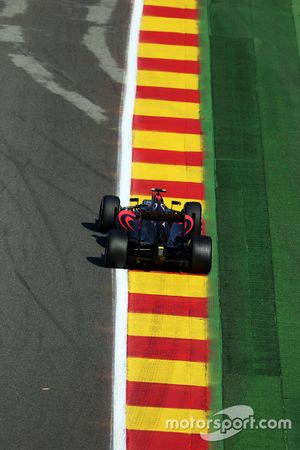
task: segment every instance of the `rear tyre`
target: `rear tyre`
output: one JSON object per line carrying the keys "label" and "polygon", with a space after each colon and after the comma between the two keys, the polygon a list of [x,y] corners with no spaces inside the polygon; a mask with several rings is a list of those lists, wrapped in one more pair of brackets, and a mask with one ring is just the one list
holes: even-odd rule
{"label": "rear tyre", "polygon": [[206,236],[194,236],[191,242],[191,255],[190,266],[191,272],[201,274],[207,274],[211,271],[212,257],[212,241],[210,237]]}
{"label": "rear tyre", "polygon": [[119,197],[110,195],[105,195],[102,199],[100,206],[99,217],[97,223],[97,230],[103,233],[107,233],[111,229],[115,228],[116,217],[120,209],[120,201]]}
{"label": "rear tyre", "polygon": [[125,230],[110,230],[108,236],[106,251],[105,255],[106,257],[106,263],[108,267],[115,268],[125,268],[127,263],[128,240],[128,236]]}
{"label": "rear tyre", "polygon": [[195,236],[199,236],[201,235],[202,227],[202,207],[200,203],[198,202],[186,202],[184,206],[184,213],[188,215],[193,218],[194,222],[194,230],[193,235]]}

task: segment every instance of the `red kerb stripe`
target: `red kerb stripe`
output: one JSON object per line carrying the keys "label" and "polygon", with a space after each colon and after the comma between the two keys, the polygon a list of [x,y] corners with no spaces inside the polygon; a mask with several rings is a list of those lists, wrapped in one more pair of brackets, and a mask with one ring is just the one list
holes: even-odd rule
{"label": "red kerb stripe", "polygon": [[168,197],[180,198],[195,199],[204,200],[204,184],[202,183],[183,182],[169,181],[157,181],[138,179],[132,179],[131,184],[131,192],[133,195],[138,194],[149,195],[150,189],[156,184],[164,187],[167,191]]}
{"label": "red kerb stripe", "polygon": [[209,409],[210,399],[210,392],[209,388],[205,387],[187,386],[162,384],[158,383],[130,382],[127,382],[127,404],[135,406],[161,407],[170,408],[175,408],[198,409],[206,411]]}
{"label": "red kerb stripe", "polygon": [[145,5],[143,9],[143,16],[165,17],[170,18],[197,19],[198,19],[198,10],[196,9],[169,7],[149,5]]}
{"label": "red kerb stripe", "polygon": [[180,118],[158,117],[152,116],[134,115],[133,120],[133,128],[136,130],[144,130],[153,131],[170,132],[188,134],[200,134],[202,133],[200,121],[197,119],[184,119]]}
{"label": "red kerb stripe", "polygon": [[157,295],[133,293],[129,293],[129,297],[128,312],[135,312],[155,314],[165,314],[195,317],[208,317],[208,299],[206,298],[183,297],[179,296]]}
{"label": "red kerb stripe", "polygon": [[175,360],[195,362],[208,362],[208,340],[183,339],[152,337],[128,336],[127,354],[129,357],[150,358],[158,359]]}
{"label": "red kerb stripe", "polygon": [[199,43],[199,38],[197,34],[190,34],[170,32],[148,31],[140,31],[139,40],[142,43],[164,44],[169,45],[174,45],[193,46],[198,47]]}
{"label": "red kerb stripe", "polygon": [[154,99],[176,101],[181,102],[200,103],[200,95],[198,90],[181,89],[171,88],[152,87],[142,86],[137,86],[136,98],[143,98]]}
{"label": "red kerb stripe", "polygon": [[199,74],[200,68],[199,70],[199,65],[198,61],[180,60],[168,59],[150,58],[146,58],[138,57],[138,69],[143,70],[150,70],[169,72],[183,73],[194,74]]}
{"label": "red kerb stripe", "polygon": [[198,432],[195,434],[190,434],[171,432],[165,431],[167,432],[144,431],[138,430],[127,430],[126,436],[127,440],[127,450],[203,450],[208,450],[208,442],[203,440]]}

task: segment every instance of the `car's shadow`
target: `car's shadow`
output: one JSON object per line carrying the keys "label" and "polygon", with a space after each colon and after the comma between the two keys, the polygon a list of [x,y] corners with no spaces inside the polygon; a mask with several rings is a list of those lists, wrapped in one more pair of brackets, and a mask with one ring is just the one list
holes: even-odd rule
{"label": "car's shadow", "polygon": [[[105,259],[105,255],[104,253],[99,257],[95,257],[89,256],[86,258],[90,263],[99,267],[107,267],[106,264]],[[95,240],[98,245],[103,249],[107,248],[106,247],[107,241],[107,237],[102,235],[101,236],[94,234],[92,234],[92,236]],[[82,226],[88,230],[90,231],[97,232],[97,225],[96,221],[94,222],[82,222]]]}
{"label": "car's shadow", "polygon": [[97,224],[96,220],[93,222],[83,222],[81,223],[83,227],[90,231],[95,231],[96,233],[97,229]]}
{"label": "car's shadow", "polygon": [[107,244],[107,236],[98,236],[93,234],[92,237],[94,237],[98,245],[99,245],[103,248],[106,248]]}
{"label": "car's shadow", "polygon": [[86,258],[90,263],[99,267],[106,267],[105,256],[103,255],[100,257],[88,257]]}

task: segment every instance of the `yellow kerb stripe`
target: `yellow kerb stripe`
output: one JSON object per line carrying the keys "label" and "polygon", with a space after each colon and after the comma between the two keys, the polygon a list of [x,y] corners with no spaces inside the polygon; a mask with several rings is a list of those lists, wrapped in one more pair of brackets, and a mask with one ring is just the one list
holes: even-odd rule
{"label": "yellow kerb stripe", "polygon": [[177,316],[157,314],[128,313],[128,335],[132,336],[161,337],[183,339],[187,339],[204,340],[208,339],[207,332],[207,320],[203,318],[184,316]]}
{"label": "yellow kerb stripe", "polygon": [[152,272],[130,271],[129,274],[129,292],[134,293],[177,296],[192,297],[207,297],[207,276],[198,276],[186,274],[165,273],[159,272]]}
{"label": "yellow kerb stripe", "polygon": [[144,0],[144,5],[160,6],[169,7],[184,8],[195,9],[199,6],[197,0],[179,0],[181,1],[175,0]]}
{"label": "yellow kerb stripe", "polygon": [[[208,415],[204,410],[194,410],[170,408],[144,407],[138,406],[126,406],[126,413],[127,429],[136,430],[156,431],[167,432],[188,433],[186,434],[196,433],[201,431],[195,427],[195,421],[193,424],[192,420],[199,421],[207,423]],[[189,422],[190,426],[186,428],[185,424],[187,420]],[[205,434],[208,430],[204,428],[201,432]],[[182,422],[184,428],[180,427]]]}
{"label": "yellow kerb stripe", "polygon": [[195,166],[171,165],[161,164],[139,163],[132,162],[132,179],[155,180],[173,181],[190,182],[194,182],[198,183],[203,182],[203,168]]}
{"label": "yellow kerb stripe", "polygon": [[207,386],[207,367],[206,363],[198,362],[167,360],[140,358],[135,358],[129,357],[127,360],[127,381],[173,384],[199,386]]}
{"label": "yellow kerb stripe", "polygon": [[199,76],[195,74],[191,74],[168,72],[140,70],[139,69],[137,77],[137,86],[163,87],[195,90],[199,89]]}
{"label": "yellow kerb stripe", "polygon": [[148,31],[171,32],[197,34],[198,32],[198,21],[194,19],[172,18],[159,17],[149,16],[143,16],[141,26],[141,31]]}
{"label": "yellow kerb stripe", "polygon": [[177,151],[185,152],[186,151],[203,151],[203,139],[202,135],[191,134],[177,133],[169,133],[154,131],[133,130],[133,147],[136,148],[164,150]]}
{"label": "yellow kerb stripe", "polygon": [[139,43],[138,55],[139,57],[150,58],[157,58],[175,60],[194,61],[198,61],[199,57],[199,49],[198,47],[171,45],[160,44],[144,43]]}
{"label": "yellow kerb stripe", "polygon": [[[201,200],[199,200],[199,198],[188,198],[170,197],[166,197],[164,194],[163,198],[165,203],[167,207],[171,207],[171,203],[173,199],[174,200],[181,202],[181,206],[175,206],[172,208],[178,211],[181,211],[184,204],[184,203],[193,201],[197,202],[201,201],[200,202],[202,206],[202,212],[205,213],[206,207],[205,201]],[[133,196],[136,197],[140,197],[138,198],[143,199],[145,198],[145,194],[137,193],[139,192],[134,192]]]}
{"label": "yellow kerb stripe", "polygon": [[195,119],[199,119],[200,113],[200,105],[197,103],[183,102],[169,101],[146,99],[138,98],[135,102],[135,108],[134,113],[137,115],[155,116],[162,117],[171,117],[178,118]]}

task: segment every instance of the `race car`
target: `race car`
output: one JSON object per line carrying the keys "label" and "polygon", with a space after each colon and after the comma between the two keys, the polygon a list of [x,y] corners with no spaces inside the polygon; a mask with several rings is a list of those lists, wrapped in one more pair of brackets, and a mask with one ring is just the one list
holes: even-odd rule
{"label": "race car", "polygon": [[105,252],[106,266],[113,268],[120,268],[133,267],[145,269],[158,268],[163,266],[168,270],[186,270],[194,273],[207,274],[211,271],[212,255],[212,241],[210,237],[202,235],[202,208],[200,202],[187,202],[181,211],[175,210],[174,206],[179,206],[180,202],[173,200],[171,208],[166,207],[162,194],[167,191],[162,188],[152,188],[152,194],[151,199],[145,199],[140,203],[138,198],[131,198],[130,202],[134,206],[120,207],[120,200],[117,196],[105,195],[101,201],[98,220],[96,222],[97,231],[108,234]]}

